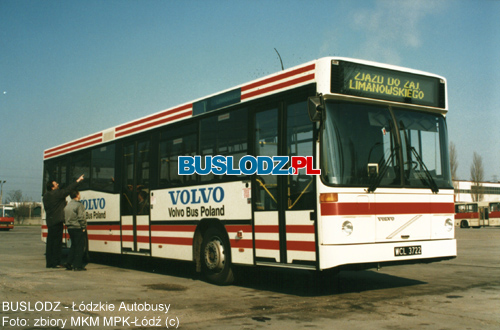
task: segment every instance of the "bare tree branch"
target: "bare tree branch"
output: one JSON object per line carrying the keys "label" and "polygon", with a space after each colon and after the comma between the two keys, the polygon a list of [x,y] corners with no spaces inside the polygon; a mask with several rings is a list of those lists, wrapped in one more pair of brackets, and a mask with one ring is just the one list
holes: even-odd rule
{"label": "bare tree branch", "polygon": [[471,192],[472,200],[475,202],[482,201],[484,193],[483,192],[482,182],[484,181],[484,170],[482,158],[478,153],[474,152],[472,164],[470,170],[470,180],[472,181]]}
{"label": "bare tree branch", "polygon": [[452,179],[453,180],[457,180],[457,176],[458,162],[456,148],[455,144],[452,142],[450,142],[449,148],[450,164]]}

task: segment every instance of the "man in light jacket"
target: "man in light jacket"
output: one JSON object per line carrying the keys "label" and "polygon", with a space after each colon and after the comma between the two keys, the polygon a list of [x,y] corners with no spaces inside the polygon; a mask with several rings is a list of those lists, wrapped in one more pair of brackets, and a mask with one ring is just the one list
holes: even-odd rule
{"label": "man in light jacket", "polygon": [[83,259],[85,247],[86,231],[87,223],[85,217],[85,209],[83,205],[80,201],[80,193],[75,190],[70,192],[71,200],[64,209],[65,215],[65,221],[71,240],[71,245],[66,266],[67,270],[81,271],[85,271],[86,269],[83,264]]}

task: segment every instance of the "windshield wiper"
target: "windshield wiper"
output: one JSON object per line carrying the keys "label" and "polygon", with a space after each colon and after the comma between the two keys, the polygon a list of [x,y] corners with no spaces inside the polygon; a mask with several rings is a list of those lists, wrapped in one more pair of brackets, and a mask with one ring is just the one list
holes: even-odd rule
{"label": "windshield wiper", "polygon": [[[423,161],[421,157],[415,148],[415,147],[410,145],[408,132],[404,131],[406,145],[406,149],[410,151],[415,155],[415,157],[423,170],[427,178],[427,183],[419,174],[419,179],[425,184],[426,182],[429,186],[429,187],[433,193],[438,193],[439,189],[435,181],[430,172]],[[410,165],[410,170],[411,168],[411,154],[406,155],[409,159]],[[400,121],[400,129],[404,129],[404,125],[402,121]]]}
{"label": "windshield wiper", "polygon": [[377,176],[370,186],[368,187],[367,192],[368,193],[374,192],[377,188],[386,172],[389,167],[390,162],[394,157],[396,153],[396,152],[399,148],[395,145],[391,150],[390,156],[388,157],[386,161],[382,164],[381,169]]}
{"label": "windshield wiper", "polygon": [[[429,186],[433,193],[438,193],[439,189],[433,177],[415,148],[412,145],[411,150],[421,167],[423,168],[427,178]],[[421,181],[425,183],[425,182],[421,177]]]}

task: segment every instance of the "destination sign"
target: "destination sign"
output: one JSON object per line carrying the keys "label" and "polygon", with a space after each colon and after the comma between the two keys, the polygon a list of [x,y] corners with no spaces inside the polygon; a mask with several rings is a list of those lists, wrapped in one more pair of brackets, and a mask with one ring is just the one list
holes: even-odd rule
{"label": "destination sign", "polygon": [[445,107],[444,92],[444,85],[439,78],[430,77],[421,75],[375,67],[344,61],[335,61],[332,65],[332,80],[331,89],[332,93],[336,93],[362,97],[428,106],[443,108]]}

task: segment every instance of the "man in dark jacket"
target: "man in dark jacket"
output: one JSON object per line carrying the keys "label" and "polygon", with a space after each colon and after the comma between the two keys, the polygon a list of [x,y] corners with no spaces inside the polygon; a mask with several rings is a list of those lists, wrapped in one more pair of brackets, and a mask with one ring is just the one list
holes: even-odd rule
{"label": "man in dark jacket", "polygon": [[46,221],[48,229],[48,233],[46,243],[46,268],[61,268],[61,261],[63,226],[65,217],[64,210],[66,203],[66,198],[72,190],[76,189],[78,183],[84,179],[83,175],[78,178],[76,182],[71,184],[66,189],[59,189],[59,184],[55,181],[49,181],[46,186],[47,190],[43,197],[43,202],[46,215]]}

